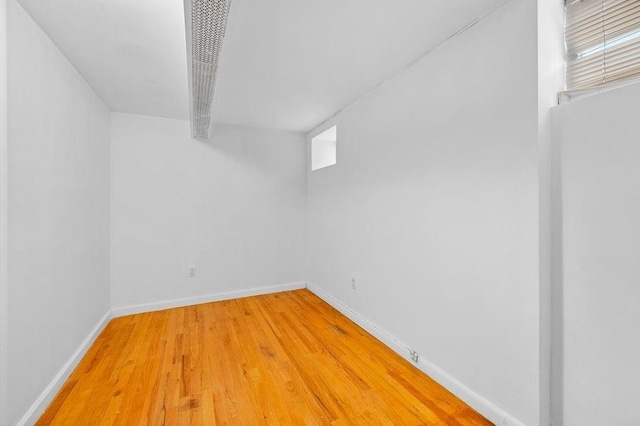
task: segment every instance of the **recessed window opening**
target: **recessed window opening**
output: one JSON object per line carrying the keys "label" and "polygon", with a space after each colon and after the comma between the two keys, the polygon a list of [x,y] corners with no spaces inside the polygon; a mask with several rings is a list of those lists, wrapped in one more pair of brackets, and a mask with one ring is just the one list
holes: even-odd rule
{"label": "recessed window opening", "polygon": [[640,0],[566,0],[566,9],[565,39],[567,64],[566,75],[566,90],[571,91],[579,91],[623,84],[640,79]]}
{"label": "recessed window opening", "polygon": [[313,171],[336,164],[337,156],[337,126],[333,126],[315,137],[311,139],[312,163],[312,171]]}

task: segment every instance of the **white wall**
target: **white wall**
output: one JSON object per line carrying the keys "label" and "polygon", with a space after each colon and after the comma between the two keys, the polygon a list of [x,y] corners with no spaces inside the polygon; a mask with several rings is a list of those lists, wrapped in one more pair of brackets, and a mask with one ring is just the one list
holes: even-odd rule
{"label": "white wall", "polygon": [[540,253],[539,264],[540,275],[539,279],[540,309],[540,424],[548,425],[561,402],[556,391],[558,384],[554,379],[558,365],[558,360],[551,357],[558,351],[560,334],[555,332],[561,307],[554,303],[557,299],[553,283],[559,264],[559,258],[553,247],[555,227],[559,219],[552,214],[552,203],[559,201],[553,198],[554,190],[552,175],[554,170],[552,162],[551,107],[557,105],[558,93],[564,89],[565,54],[564,37],[564,2],[560,1],[537,0],[538,83],[539,167],[539,233],[540,237],[539,248]]}
{"label": "white wall", "polygon": [[[204,142],[190,139],[189,122],[122,114],[112,114],[112,165],[113,175],[112,198],[112,299],[114,308],[249,289],[264,286],[306,281],[304,270],[306,195],[305,140],[302,134],[217,125],[212,141]],[[187,278],[188,264],[198,265],[198,277]]]}
{"label": "white wall", "polygon": [[8,388],[7,384],[8,366],[7,362],[8,354],[7,349],[8,315],[7,244],[7,221],[8,217],[7,200],[7,166],[8,162],[7,143],[8,136],[7,127],[7,112],[8,108],[7,99],[7,0],[0,0],[0,425],[6,424],[8,415]]}
{"label": "white wall", "polygon": [[110,113],[101,101],[47,37],[14,0],[9,0],[8,5],[8,132],[9,136],[8,209],[10,226],[8,235],[9,311],[8,352],[9,423],[15,425],[110,307],[109,276]]}
{"label": "white wall", "polygon": [[562,289],[564,311],[563,324],[564,346],[563,373],[564,426],[616,425],[623,426],[637,425],[640,418],[640,343],[638,331],[640,326],[640,264],[639,260],[640,246],[640,146],[639,142],[640,126],[637,115],[640,110],[640,84],[572,102],[555,108],[553,114],[555,143],[560,144],[561,155],[562,221],[562,254],[563,260]]}
{"label": "white wall", "polygon": [[[418,352],[421,356],[525,424],[539,424],[538,152],[536,2],[513,0],[483,20],[329,122],[309,134],[309,138],[337,122],[338,128],[338,164],[308,174],[309,216],[308,279]],[[359,291],[351,290],[351,274],[358,277]]]}

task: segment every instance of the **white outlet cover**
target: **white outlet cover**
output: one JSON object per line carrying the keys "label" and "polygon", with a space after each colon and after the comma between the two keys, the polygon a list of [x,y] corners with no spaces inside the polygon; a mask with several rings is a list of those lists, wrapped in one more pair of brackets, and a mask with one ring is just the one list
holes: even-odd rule
{"label": "white outlet cover", "polygon": [[197,276],[197,266],[193,265],[189,265],[191,266],[188,266],[188,277],[192,278]]}

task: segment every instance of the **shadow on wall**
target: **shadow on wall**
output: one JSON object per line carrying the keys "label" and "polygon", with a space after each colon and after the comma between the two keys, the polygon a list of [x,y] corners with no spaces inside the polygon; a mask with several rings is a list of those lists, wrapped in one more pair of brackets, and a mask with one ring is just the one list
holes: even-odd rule
{"label": "shadow on wall", "polygon": [[[285,175],[293,179],[300,176],[300,173],[306,171],[306,163],[302,162],[293,169],[290,159],[282,157],[282,151],[273,149],[273,145],[261,142],[265,135],[270,133],[274,139],[282,135],[282,131],[245,128],[239,133],[237,127],[217,124],[213,128],[212,136],[207,140],[190,139],[192,143],[199,143],[211,150],[218,156],[231,160],[234,168],[247,169],[269,176],[270,181],[275,176]],[[287,149],[285,144],[293,144],[304,143],[298,140],[292,141],[290,137],[288,140],[282,140],[283,148]],[[204,167],[215,167],[215,157],[212,163],[209,159]],[[292,135],[298,135],[301,140],[303,135],[291,132]],[[227,159],[222,163],[228,163]],[[291,169],[291,173],[286,172]]]}

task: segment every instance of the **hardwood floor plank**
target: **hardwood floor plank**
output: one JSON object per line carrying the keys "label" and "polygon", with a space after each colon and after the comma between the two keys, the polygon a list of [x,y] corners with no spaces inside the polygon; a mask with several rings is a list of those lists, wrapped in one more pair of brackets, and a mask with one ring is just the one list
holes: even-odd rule
{"label": "hardwood floor plank", "polygon": [[205,304],[117,318],[109,323],[37,423],[43,425],[276,425],[491,425],[488,421],[449,392],[306,289],[288,292]]}

